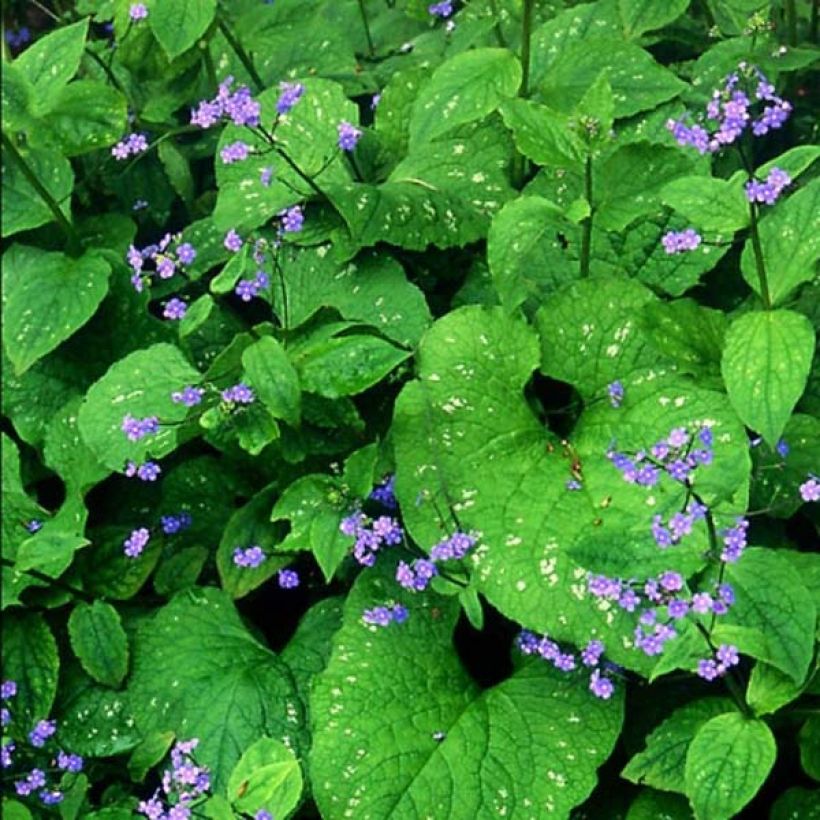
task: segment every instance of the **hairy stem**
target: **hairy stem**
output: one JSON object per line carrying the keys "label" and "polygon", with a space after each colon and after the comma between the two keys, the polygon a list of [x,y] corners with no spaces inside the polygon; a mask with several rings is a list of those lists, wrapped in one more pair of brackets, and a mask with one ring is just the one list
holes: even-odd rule
{"label": "hairy stem", "polygon": [[589,276],[590,268],[591,246],[592,233],[594,209],[593,208],[593,189],[592,166],[591,152],[586,158],[584,172],[584,194],[590,209],[589,215],[583,220],[582,227],[582,237],[580,257],[580,278],[586,278]]}
{"label": "hairy stem", "polygon": [[79,255],[81,251],[81,244],[79,235],[60,208],[58,203],[47,189],[19,151],[11,138],[3,130],[2,135],[2,143],[4,148],[18,166],[21,172],[53,214],[54,218],[65,235],[68,243],[68,253],[73,256]]}
{"label": "hairy stem", "polygon": [[769,311],[772,307],[762,246],[759,233],[758,216],[758,209],[756,203],[750,201],[749,205],[750,215],[750,228],[754,258],[760,289],[760,293],[765,309]]}
{"label": "hairy stem", "polygon": [[257,72],[249,55],[222,18],[218,18],[217,24],[219,29],[251,78],[256,87],[257,93],[263,91],[265,87],[264,83]]}
{"label": "hairy stem", "polygon": [[368,45],[368,52],[370,57],[375,56],[375,49],[371,34],[367,13],[365,6],[365,0],[358,0],[358,4],[361,18]]}

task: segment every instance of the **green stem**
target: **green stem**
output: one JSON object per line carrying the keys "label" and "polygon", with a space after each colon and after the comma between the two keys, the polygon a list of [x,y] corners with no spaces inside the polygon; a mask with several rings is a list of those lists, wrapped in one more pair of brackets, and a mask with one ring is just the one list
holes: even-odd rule
{"label": "green stem", "polygon": [[[792,47],[797,46],[797,16],[795,0],[785,0],[785,8],[787,31],[787,38],[788,44]],[[817,0],[815,0],[814,6],[817,4]]]}
{"label": "green stem", "polygon": [[264,83],[256,70],[250,57],[231,31],[223,19],[218,18],[217,24],[219,29],[251,78],[256,87],[257,93],[263,91],[265,87]]}
{"label": "green stem", "polygon": [[[532,20],[535,0],[524,0],[522,23],[522,39],[520,56],[522,67],[522,80],[519,94],[520,98],[527,98],[529,91]],[[523,154],[516,152],[513,164],[513,178],[517,188],[522,186],[527,173],[528,164],[527,159]],[[495,26],[501,25],[499,20]]]}
{"label": "green stem", "polygon": [[366,36],[368,47],[369,56],[371,57],[375,56],[375,50],[372,38],[364,0],[358,0],[358,4],[363,25],[364,31]]}
{"label": "green stem", "polygon": [[501,18],[498,9],[497,0],[490,0],[489,4],[494,21],[494,26],[493,28],[496,39],[499,45],[503,48],[507,48],[507,43],[502,30],[501,23]]}
{"label": "green stem", "polygon": [[580,278],[588,278],[590,269],[591,245],[594,212],[592,199],[593,195],[592,160],[590,153],[586,158],[584,172],[584,187],[585,197],[588,203],[590,210],[590,214],[584,220],[582,226],[582,239],[580,257]]}
{"label": "green stem", "polygon": [[750,218],[750,227],[753,251],[760,289],[760,293],[764,306],[765,310],[771,310],[772,306],[768,283],[762,246],[759,233],[758,220],[758,212],[757,205],[753,202],[749,202]]}
{"label": "green stem", "polygon": [[320,197],[324,200],[329,201],[327,196],[314,180],[314,179],[304,172],[288,155],[282,148],[277,147],[276,152],[299,177],[308,184],[311,189]]}
{"label": "green stem", "polygon": [[127,92],[113,72],[109,64],[108,64],[95,52],[89,48],[85,48],[84,51],[89,56],[97,63],[106,75],[109,82],[128,99]]}
{"label": "green stem", "polygon": [[81,243],[79,235],[60,208],[57,202],[28,164],[8,135],[3,130],[2,135],[3,147],[17,164],[24,176],[50,210],[66,237],[68,244],[68,253],[73,256],[78,256],[81,251]]}
{"label": "green stem", "polygon": [[[729,691],[739,710],[745,716],[749,718],[754,716],[746,703],[742,688],[739,682],[735,677],[734,671],[729,668],[723,678]],[[710,651],[714,654],[718,651],[713,642],[709,633],[702,624],[695,622],[695,626],[704,638],[709,647]]]}
{"label": "green stem", "polygon": [[17,568],[14,561],[3,557],[1,560],[3,566],[9,567],[15,571],[29,576],[45,583],[49,586],[55,588],[68,592],[89,603],[93,602],[94,598],[90,594],[59,579],[53,578],[38,570],[31,568],[32,569],[21,570]]}

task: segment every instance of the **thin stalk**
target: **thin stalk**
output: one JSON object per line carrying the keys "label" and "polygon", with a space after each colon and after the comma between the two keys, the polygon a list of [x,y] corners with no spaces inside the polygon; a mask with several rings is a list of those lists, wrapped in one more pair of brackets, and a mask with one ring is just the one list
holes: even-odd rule
{"label": "thin stalk", "polygon": [[367,41],[369,56],[371,57],[375,56],[375,50],[372,38],[364,0],[358,0],[358,4],[363,26]]}
{"label": "thin stalk", "polygon": [[24,570],[17,569],[14,561],[6,558],[1,558],[2,565],[8,567],[45,583],[49,586],[55,588],[68,592],[89,603],[94,602],[94,597],[88,593],[61,580],[53,578],[38,570],[32,568]]}
{"label": "thin stalk", "polygon": [[759,233],[757,206],[754,202],[749,202],[750,218],[750,228],[753,252],[760,288],[760,293],[765,309],[769,311],[772,307],[762,246]]}
{"label": "thin stalk", "polygon": [[128,97],[127,92],[113,72],[109,64],[108,64],[97,54],[91,48],[85,48],[84,51],[89,56],[97,63],[106,75],[107,78],[110,83],[127,98]]}
{"label": "thin stalk", "polygon": [[[725,676],[723,678],[729,691],[739,710],[745,716],[750,718],[754,716],[746,703],[742,688],[739,682],[735,677],[733,670],[728,669]],[[709,633],[702,624],[695,622],[695,626],[704,638],[708,645],[711,652],[716,654],[717,648],[712,641]]]}
{"label": "thin stalk", "polygon": [[501,27],[501,18],[498,9],[497,0],[490,0],[489,4],[494,22],[493,30],[497,41],[500,47],[505,48],[508,46]]}
{"label": "thin stalk", "polygon": [[304,172],[288,155],[283,149],[277,147],[276,152],[297,175],[306,182],[315,193],[323,199],[329,201],[327,196],[314,180],[314,179]]}
{"label": "thin stalk", "polygon": [[[797,46],[797,19],[796,4],[795,0],[785,0],[785,11],[787,31],[787,38],[788,44],[792,47]],[[815,0],[814,6],[817,4],[817,0]]]}
{"label": "thin stalk", "polygon": [[[522,39],[520,56],[522,67],[522,80],[519,94],[520,98],[526,98],[529,93],[530,65],[531,57],[531,40],[533,9],[535,0],[524,0],[522,23]],[[523,154],[516,152],[513,165],[513,177],[518,188],[522,186],[527,173],[528,161]],[[500,26],[500,21],[496,21],[496,27]]]}
{"label": "thin stalk", "polygon": [[256,70],[250,57],[241,44],[236,38],[233,33],[222,18],[218,18],[217,23],[219,29],[251,78],[256,87],[257,93],[263,91],[265,87],[264,83]]}
{"label": "thin stalk", "polygon": [[12,141],[3,130],[2,135],[3,147],[17,164],[24,176],[50,210],[66,237],[68,244],[68,251],[70,255],[75,256],[79,255],[81,248],[80,238],[75,228],[69,221],[50,192],[48,191],[20,153],[13,141]]}
{"label": "thin stalk", "polygon": [[[281,321],[282,329],[286,334],[289,329],[289,306],[286,282],[283,269],[276,256],[273,256],[273,264],[278,275],[282,297],[282,314]],[[285,335],[282,340],[283,346],[287,346],[287,339]]]}
{"label": "thin stalk", "polygon": [[588,154],[585,161],[584,178],[584,188],[585,196],[590,208],[590,212],[589,216],[585,218],[582,224],[582,238],[580,258],[580,278],[588,278],[590,270],[591,244],[594,210],[592,200],[593,196],[592,161],[591,154]]}

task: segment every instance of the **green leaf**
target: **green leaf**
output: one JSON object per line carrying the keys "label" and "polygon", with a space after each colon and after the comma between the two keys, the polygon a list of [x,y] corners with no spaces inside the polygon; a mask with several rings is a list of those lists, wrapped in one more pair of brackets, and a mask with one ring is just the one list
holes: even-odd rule
{"label": "green leaf", "polygon": [[730,234],[748,226],[750,217],[748,201],[742,189],[737,189],[727,181],[708,176],[693,176],[680,177],[665,185],[661,193],[662,201],[687,219],[695,226],[704,230]]}
{"label": "green leaf", "polygon": [[[334,639],[334,650],[326,670],[315,680],[311,700],[314,730],[310,762],[314,796],[323,817],[341,817],[354,799],[357,813],[379,817],[481,817],[489,808],[495,816],[529,814],[535,806],[548,807],[559,816],[568,816],[571,808],[584,800],[594,787],[597,767],[609,756],[622,721],[620,698],[606,703],[594,698],[578,676],[559,674],[542,662],[528,663],[503,682],[482,692],[467,675],[453,651],[452,634],[458,610],[457,601],[429,595],[413,597],[409,620],[388,630],[363,625],[362,609],[397,598],[408,605],[412,596],[399,590],[392,578],[373,570],[360,575],[345,604],[343,626]],[[342,769],[348,774],[342,779],[335,776]]]}
{"label": "green leaf", "polygon": [[167,55],[172,60],[192,47],[207,30],[213,21],[216,13],[216,0],[150,0],[148,20],[153,33]]}
{"label": "green leaf", "polygon": [[18,373],[25,372],[29,367],[72,335],[90,319],[108,291],[108,280],[111,268],[107,261],[88,253],[78,259],[21,245],[13,245],[3,256],[4,320],[3,341],[6,352]]}
{"label": "green leaf", "polygon": [[84,49],[90,19],[86,18],[70,25],[57,27],[54,31],[39,39],[22,53],[13,63],[33,86],[36,114],[47,114],[56,98],[78,70]]}
{"label": "green leaf", "polygon": [[715,717],[735,709],[730,698],[710,697],[695,700],[677,709],[646,737],[646,749],[632,757],[620,775],[633,783],[646,785],[659,790],[686,793],[685,768],[687,752],[694,737],[702,726]]}
{"label": "green leaf", "polygon": [[624,820],[691,820],[693,815],[685,799],[675,794],[655,791],[651,789],[642,789],[631,805]]}
{"label": "green leaf", "polygon": [[301,389],[298,376],[282,344],[272,337],[267,336],[260,339],[242,353],[242,363],[249,380],[261,400],[276,419],[283,419],[293,426],[299,425],[301,410]]}
{"label": "green leaf", "polygon": [[668,181],[684,173],[691,168],[691,159],[677,148],[663,148],[647,142],[639,142],[622,146],[611,154],[597,169],[593,186],[596,210],[595,217],[601,227],[609,230],[620,231],[640,216],[654,211],[658,207],[661,189]]}
{"label": "green leaf", "polygon": [[409,357],[410,351],[400,349],[388,342],[375,336],[357,334],[326,339],[308,345],[293,354],[292,361],[304,390],[330,398],[336,398],[360,393],[380,381],[397,366]]}
{"label": "green leaf", "polygon": [[126,127],[127,102],[121,93],[103,82],[88,80],[79,80],[66,85],[54,99],[42,125],[31,136],[36,142],[54,146],[63,154],[70,157],[109,147],[120,139]]}
{"label": "green leaf", "polygon": [[571,226],[560,208],[542,197],[522,196],[506,204],[494,217],[487,238],[487,258],[501,303],[510,314],[529,299],[540,305],[544,298],[578,276],[578,263],[567,257],[564,248],[563,233]]}
{"label": "green leaf", "polygon": [[157,732],[149,733],[134,749],[128,761],[128,773],[134,782],[143,782],[150,769],[159,764],[167,754],[174,740],[174,732]]}
{"label": "green leaf", "polygon": [[184,548],[179,552],[161,560],[153,580],[154,589],[161,595],[169,597],[194,586],[210,556],[209,550],[201,546],[192,546]]}
{"label": "green leaf", "polygon": [[80,602],[74,608],[68,621],[68,630],[72,648],[87,673],[98,682],[111,687],[118,687],[126,675],[128,667],[128,640],[117,611],[110,604],[98,600],[91,604]]}
{"label": "green leaf", "polygon": [[[200,380],[200,374],[189,365],[178,348],[166,343],[161,343],[133,353],[119,360],[90,388],[80,409],[78,420],[80,431],[85,441],[100,461],[112,470],[122,471],[127,460],[142,462],[146,456],[161,457],[173,451],[177,443],[178,433],[175,424],[184,420],[189,409],[172,401],[171,393]],[[151,416],[158,416],[163,424],[159,432],[136,442],[129,441],[121,429],[124,416],[128,414],[140,419]]]}
{"label": "green leaf", "polygon": [[410,150],[415,150],[456,127],[484,117],[494,111],[503,99],[515,95],[521,82],[522,72],[520,62],[509,50],[500,48],[476,48],[456,55],[439,66],[420,90],[413,106],[409,127]]}
{"label": "green leaf", "polygon": [[649,290],[633,280],[619,279],[593,279],[574,283],[551,295],[544,301],[535,319],[542,342],[542,371],[549,376],[572,383],[584,396],[589,396],[617,379],[622,379],[638,368],[657,364],[657,355],[646,343],[646,339],[633,317],[638,310],[655,299]]}
{"label": "green leaf", "polygon": [[[4,203],[2,217],[2,233],[3,237],[53,222],[54,218],[52,211],[21,171],[16,160],[5,150],[2,155],[2,188]],[[24,159],[43,186],[58,204],[66,217],[70,219],[71,197],[74,181],[74,175],[69,161],[59,153],[38,148],[32,148],[22,153]]]}
{"label": "green leaf", "polygon": [[9,799],[8,797],[2,797],[2,813],[6,820],[32,820],[32,815],[28,808],[23,804],[17,801]]}
{"label": "green leaf", "polygon": [[818,820],[820,816],[820,789],[809,789],[801,787],[792,787],[783,792],[773,805],[769,820]]}
{"label": "green leaf", "polygon": [[299,704],[284,666],[274,654],[260,644],[249,634],[228,597],[218,590],[207,588],[183,593],[157,612],[139,631],[135,640],[133,669],[129,690],[139,727],[143,732],[173,730],[178,737],[199,737],[197,759],[212,769],[214,790],[226,787],[231,771],[245,749],[262,735],[278,738],[293,748],[300,745]]}
{"label": "green leaf", "polygon": [[186,205],[190,206],[193,202],[196,188],[189,161],[178,147],[170,139],[160,143],[158,147],[158,155],[171,185]]}
{"label": "green leaf", "polygon": [[820,781],[820,718],[816,714],[809,717],[804,724],[799,734],[801,764],[805,772],[816,781]]}
{"label": "green leaf", "polygon": [[613,92],[615,101],[614,116],[618,118],[629,116],[654,107],[680,94],[687,86],[669,70],[659,65],[648,52],[633,44],[604,37],[590,37],[568,45],[552,64],[539,85],[539,92],[544,103],[560,111],[570,113],[600,74],[605,70]]}
{"label": "green leaf", "polygon": [[14,722],[27,732],[37,721],[48,717],[55,700],[60,665],[56,642],[50,628],[41,614],[33,612],[22,612],[17,610],[4,613],[2,625],[2,645],[3,679],[15,680],[19,688],[13,704]]}
{"label": "green leaf", "polygon": [[798,698],[805,687],[805,684],[795,684],[791,677],[770,664],[758,661],[754,666],[750,675],[745,699],[756,715],[760,716],[773,713]]}
{"label": "green leaf", "polygon": [[303,787],[302,772],[293,751],[280,741],[269,738],[260,738],[245,751],[231,773],[226,789],[235,811],[253,814],[264,808],[275,817],[284,817],[298,805]]}
{"label": "green leaf", "polygon": [[[797,285],[813,279],[820,254],[820,180],[816,179],[807,186],[782,202],[761,220],[759,230],[770,295],[773,305],[781,304]],[[746,281],[755,292],[760,294],[760,285],[755,261],[752,238],[748,238],[741,259],[741,270]]]}
{"label": "green leaf", "polygon": [[799,685],[805,678],[813,655],[816,612],[815,601],[801,581],[801,577],[785,558],[770,549],[752,548],[746,550],[739,562],[726,566],[725,581],[733,585],[737,602],[715,627],[713,638],[716,643],[734,643],[743,654],[747,654],[774,666],[789,676]]}
{"label": "green leaf", "polygon": [[629,39],[637,38],[645,32],[658,29],[674,21],[687,10],[690,0],[669,0],[663,3],[659,3],[654,0],[618,0],[618,7],[625,34]]}
{"label": "green leaf", "polygon": [[776,745],[770,729],[762,721],[747,719],[737,712],[716,716],[701,727],[689,747],[686,759],[686,792],[697,817],[712,820],[728,820],[750,801],[762,786],[772,767],[776,756]]}
{"label": "green leaf", "polygon": [[614,96],[607,76],[609,71],[605,69],[599,74],[597,78],[586,91],[575,109],[575,119],[587,120],[585,130],[589,146],[593,148],[601,144],[605,144],[611,140],[614,117]]}
{"label": "green leaf", "polygon": [[785,310],[747,313],[735,320],[728,330],[721,366],[721,370],[729,397],[738,414],[746,425],[762,434],[763,438],[772,446],[777,443],[807,383],[814,351],[814,335],[811,324],[804,315]]}

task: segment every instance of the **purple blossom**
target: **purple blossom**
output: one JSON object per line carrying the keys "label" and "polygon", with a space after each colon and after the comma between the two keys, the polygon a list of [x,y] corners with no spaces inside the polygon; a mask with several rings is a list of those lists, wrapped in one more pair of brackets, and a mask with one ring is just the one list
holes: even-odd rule
{"label": "purple blossom", "polygon": [[303,229],[304,217],[302,207],[297,205],[280,212],[281,220],[281,225],[283,233],[294,233],[299,232]]}
{"label": "purple blossom", "polygon": [[692,611],[698,614],[707,614],[712,608],[713,600],[710,593],[700,592],[693,594],[691,602],[691,607]]}
{"label": "purple blossom", "polygon": [[38,532],[43,527],[43,522],[38,519],[31,519],[24,524],[25,529],[31,534]]}
{"label": "purple blossom", "polygon": [[73,773],[78,773],[83,770],[84,761],[82,757],[78,755],[60,750],[57,755],[56,762],[57,767],[61,770]]}
{"label": "purple blossom", "polygon": [[604,644],[599,640],[590,640],[581,653],[581,659],[583,664],[588,667],[597,666],[605,650]]}
{"label": "purple blossom", "polygon": [[783,191],[792,181],[789,175],[784,171],[774,167],[769,173],[765,181],[761,181],[753,179],[746,183],[745,190],[747,198],[750,202],[764,203],[769,205],[773,204],[779,197]]}
{"label": "purple blossom", "polygon": [[190,408],[200,404],[205,393],[205,388],[190,386],[186,386],[180,391],[176,391],[171,394],[172,401],[176,403],[182,404]]}
{"label": "purple blossom", "polygon": [[242,249],[243,241],[239,234],[234,229],[230,229],[225,236],[224,241],[224,247],[231,252],[237,252]]}
{"label": "purple blossom", "polygon": [[274,169],[270,165],[261,169],[260,174],[260,180],[261,184],[265,187],[269,187],[272,181]]}
{"label": "purple blossom", "polygon": [[260,289],[257,280],[253,279],[254,280],[240,280],[235,287],[234,292],[243,302],[249,302],[258,295]]}
{"label": "purple blossom", "polygon": [[268,811],[264,809],[259,809],[254,816],[254,820],[274,820],[273,815]]}
{"label": "purple blossom", "polygon": [[[29,741],[33,747],[42,748],[45,744],[46,740],[53,736],[57,728],[57,724],[55,720],[40,720],[29,734]],[[39,786],[44,785],[44,782],[36,784]]]}
{"label": "purple blossom", "polygon": [[298,574],[296,571],[289,569],[284,569],[278,572],[278,583],[281,589],[290,589],[298,587],[300,583],[300,579]]}
{"label": "purple blossom", "polygon": [[374,93],[371,99],[370,106],[370,111],[375,111],[378,106],[381,99],[381,93]]}
{"label": "purple blossom", "polygon": [[13,680],[5,680],[0,687],[0,697],[5,700],[9,700],[16,696],[17,692],[17,683]]}
{"label": "purple blossom", "polygon": [[156,264],[156,272],[161,279],[169,279],[173,277],[176,272],[176,265],[174,259],[168,255],[158,254],[154,256]]}
{"label": "purple blossom", "polygon": [[123,419],[121,428],[129,440],[136,442],[149,435],[159,432],[159,422],[158,418],[154,416],[138,419],[126,413]]}
{"label": "purple blossom", "polygon": [[150,539],[150,532],[147,528],[143,527],[132,531],[128,538],[124,541],[123,546],[125,555],[130,558],[135,558],[140,556],[144,550]]}
{"label": "purple blossom", "polygon": [[624,397],[624,389],[623,385],[620,381],[616,381],[610,384],[609,384],[607,389],[610,401],[612,407],[616,408],[620,407]]}
{"label": "purple blossom", "polygon": [[192,522],[192,518],[190,514],[186,512],[181,512],[176,515],[165,515],[161,517],[161,527],[163,532],[168,535],[175,534],[191,526]]}
{"label": "purple blossom", "polygon": [[56,805],[62,802],[64,798],[64,793],[58,790],[52,789],[44,789],[39,792],[38,796],[44,805]]}
{"label": "purple blossom", "polygon": [[522,654],[528,655],[532,655],[538,650],[539,640],[535,634],[528,630],[522,630],[516,638],[516,646]]}
{"label": "purple blossom", "polygon": [[276,104],[276,109],[279,115],[287,114],[298,102],[304,93],[305,87],[300,83],[295,83],[281,82],[279,86],[280,94]]}
{"label": "purple blossom", "polygon": [[338,126],[338,144],[339,148],[345,151],[353,151],[362,135],[362,131],[346,121],[342,121]]}
{"label": "purple blossom", "polygon": [[778,455],[785,459],[788,455],[790,451],[790,448],[788,444],[785,440],[781,438],[777,443],[775,449]]}
{"label": "purple blossom", "polygon": [[799,487],[800,496],[804,502],[815,502],[820,501],[820,483],[815,476],[811,476],[803,483]]}
{"label": "purple blossom", "polygon": [[396,519],[389,516],[380,516],[373,521],[372,530],[376,536],[380,538],[383,543],[389,546],[400,544],[403,538],[403,530]]}
{"label": "purple blossom", "polygon": [[591,673],[590,680],[589,689],[596,697],[607,700],[614,694],[614,686],[611,680],[607,677],[603,675],[596,669]]}
{"label": "purple blossom", "polygon": [[133,22],[138,22],[147,18],[148,14],[148,9],[144,3],[134,3],[129,6],[129,19]]}
{"label": "purple blossom", "polygon": [[187,311],[187,303],[181,299],[174,297],[167,302],[163,311],[163,316],[170,320],[181,320],[185,315]]}
{"label": "purple blossom", "polygon": [[10,768],[13,764],[13,753],[16,749],[16,745],[12,740],[3,744],[0,748],[0,768],[5,769]]}
{"label": "purple blossom", "polygon": [[192,264],[198,254],[192,244],[186,242],[179,245],[176,249],[178,259],[182,264],[187,265]]}
{"label": "purple blossom", "polygon": [[739,664],[739,657],[737,647],[733,645],[721,644],[717,650],[716,655],[717,659],[723,667],[727,668]]}
{"label": "purple blossom", "polygon": [[248,158],[250,151],[250,146],[246,143],[242,141],[236,141],[227,145],[221,149],[220,154],[223,164],[231,164],[242,161]]}
{"label": "purple blossom", "polygon": [[715,680],[719,675],[717,664],[714,659],[703,659],[698,662],[696,673],[698,676],[708,681]]}
{"label": "purple blossom", "polygon": [[111,153],[115,159],[120,160],[126,159],[130,156],[135,156],[148,150],[148,143],[147,136],[142,133],[131,133],[114,145],[111,149]]}
{"label": "purple blossom", "polygon": [[391,510],[396,509],[398,505],[395,496],[395,475],[389,473],[371,492],[369,496],[370,499],[379,503],[383,506]]}
{"label": "purple blossom", "polygon": [[660,239],[667,254],[672,255],[697,249],[701,243],[702,238],[693,228],[689,228],[683,231],[669,231]]}
{"label": "purple blossom", "polygon": [[590,575],[587,582],[588,590],[593,596],[612,600],[617,600],[621,597],[622,587],[621,580],[609,578],[603,575]]}
{"label": "purple blossom", "polygon": [[660,585],[664,590],[672,592],[679,591],[683,586],[683,578],[679,572],[668,571],[661,574],[659,578]]}
{"label": "purple blossom", "polygon": [[251,546],[246,548],[236,547],[233,553],[233,562],[237,567],[246,568],[257,568],[266,560],[267,556],[263,549],[259,546]]}
{"label": "purple blossom", "polygon": [[442,0],[442,2],[437,2],[428,6],[428,12],[431,16],[438,17],[445,19],[451,16],[453,12],[452,0]]}
{"label": "purple blossom", "polygon": [[153,482],[157,480],[161,472],[160,466],[154,462],[149,461],[139,465],[136,469],[136,475],[140,480],[148,482]]}
{"label": "purple blossom", "polygon": [[583,488],[581,482],[575,479],[570,479],[565,482],[565,486],[567,490],[572,491],[579,491]]}
{"label": "purple blossom", "polygon": [[224,390],[221,393],[222,400],[228,403],[246,405],[253,403],[255,400],[255,395],[252,389],[244,383],[241,382]]}
{"label": "purple blossom", "polygon": [[740,557],[747,544],[746,537],[746,531],[748,528],[748,521],[742,517],[738,517],[734,526],[726,529],[721,532],[723,540],[724,548],[721,554],[721,560],[727,563],[735,563]]}
{"label": "purple blossom", "polygon": [[230,75],[219,85],[216,97],[211,100],[203,100],[192,113],[190,122],[203,128],[209,128],[216,124],[223,117],[230,119],[235,125],[254,127],[259,126],[261,108],[260,103],[253,98],[249,88],[243,85],[237,87],[235,91],[231,91],[234,80]]}
{"label": "purple blossom", "polygon": [[670,618],[678,620],[686,616],[689,610],[689,602],[682,599],[674,599],[667,605],[667,612]]}
{"label": "purple blossom", "polygon": [[637,595],[630,587],[622,593],[617,602],[619,607],[630,613],[634,611],[639,604],[641,599]]}
{"label": "purple blossom", "polygon": [[384,627],[388,626],[392,622],[399,624],[406,622],[409,616],[407,608],[399,604],[393,604],[392,607],[382,606],[378,606],[363,612],[362,619],[366,625],[370,625]]}

